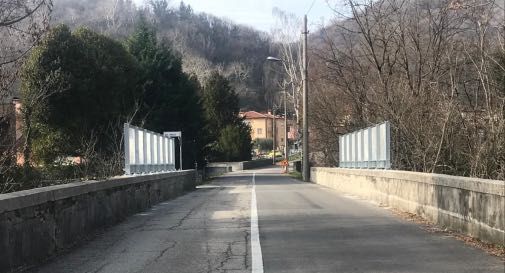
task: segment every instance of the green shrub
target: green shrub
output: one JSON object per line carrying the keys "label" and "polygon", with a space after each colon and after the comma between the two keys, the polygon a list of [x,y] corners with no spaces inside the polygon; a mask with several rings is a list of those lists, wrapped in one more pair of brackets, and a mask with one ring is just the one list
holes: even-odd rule
{"label": "green shrub", "polygon": [[245,161],[251,159],[251,152],[252,146],[250,134],[250,127],[245,124],[242,123],[234,125],[229,125],[222,129],[219,136],[217,144],[217,153],[220,161]]}
{"label": "green shrub", "polygon": [[269,138],[265,139],[255,139],[254,142],[254,148],[258,149],[260,152],[271,151],[273,148],[273,139]]}

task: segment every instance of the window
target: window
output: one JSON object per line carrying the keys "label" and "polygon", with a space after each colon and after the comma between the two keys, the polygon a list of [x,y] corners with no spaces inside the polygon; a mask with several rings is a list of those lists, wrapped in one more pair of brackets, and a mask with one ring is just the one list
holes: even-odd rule
{"label": "window", "polygon": [[257,133],[258,135],[262,135],[262,128],[257,128]]}

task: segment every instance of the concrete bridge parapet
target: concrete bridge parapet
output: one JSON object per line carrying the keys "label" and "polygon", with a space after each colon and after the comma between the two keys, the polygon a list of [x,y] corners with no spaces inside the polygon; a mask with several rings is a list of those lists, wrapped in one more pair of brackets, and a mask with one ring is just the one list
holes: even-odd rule
{"label": "concrete bridge parapet", "polygon": [[312,182],[323,185],[341,192],[358,196],[404,211],[416,214],[436,224],[480,239],[488,242],[505,245],[505,181],[491,180],[435,174],[403,171],[381,170],[348,169],[342,168],[321,168],[317,167],[311,169],[311,178]]}
{"label": "concrete bridge parapet", "polygon": [[186,170],[181,172],[162,173],[146,175],[117,177],[102,181],[92,181],[78,182],[23,191],[0,195],[0,272],[10,272],[17,269],[40,263],[62,251],[81,243],[88,237],[101,228],[115,224],[123,220],[128,216],[146,209],[160,202],[177,197],[187,191],[194,190],[196,183],[196,170]]}

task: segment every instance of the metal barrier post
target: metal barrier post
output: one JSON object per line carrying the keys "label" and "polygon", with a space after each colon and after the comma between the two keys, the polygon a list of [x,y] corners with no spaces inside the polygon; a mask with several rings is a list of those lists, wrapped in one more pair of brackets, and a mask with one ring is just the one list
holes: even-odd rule
{"label": "metal barrier post", "polygon": [[129,125],[130,124],[126,123],[124,125],[124,135],[123,133],[124,141],[124,146],[125,166],[124,170],[127,175],[131,174],[130,165],[130,160],[129,155],[130,157],[129,150]]}
{"label": "metal barrier post", "polygon": [[148,140],[148,135],[147,130],[143,129],[143,152],[143,171],[144,173],[148,173],[149,172],[148,167],[148,148],[147,144]]}
{"label": "metal barrier post", "polygon": [[134,167],[135,165],[133,172],[137,173],[138,172],[139,160],[139,131],[137,128],[133,127],[134,133]]}
{"label": "metal barrier post", "polygon": [[367,136],[368,146],[368,150],[367,148],[368,155],[367,168],[371,168],[372,166],[372,158],[373,154],[372,147],[372,129],[370,128],[367,129],[368,133]]}
{"label": "metal barrier post", "polygon": [[385,169],[391,169],[391,132],[390,123],[388,120],[386,123],[386,162]]}

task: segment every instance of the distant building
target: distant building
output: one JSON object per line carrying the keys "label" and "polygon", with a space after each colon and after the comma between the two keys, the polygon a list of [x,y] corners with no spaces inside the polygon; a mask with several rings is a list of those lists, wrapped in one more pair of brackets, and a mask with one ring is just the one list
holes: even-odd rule
{"label": "distant building", "polygon": [[[244,122],[245,122],[251,126],[251,137],[253,140],[258,139],[273,139],[273,131],[274,117],[275,119],[275,135],[276,147],[282,150],[284,147],[285,132],[284,127],[284,117],[278,115],[274,116],[271,112],[265,113],[261,113],[254,111],[248,111],[246,112],[241,112],[240,116],[244,118]],[[292,141],[296,140],[297,136],[297,129],[296,125],[293,121],[288,119],[288,140]]]}
{"label": "distant building", "polygon": [[4,151],[13,145],[15,141],[15,116],[14,105],[11,103],[2,103],[0,106],[0,151]]}
{"label": "distant building", "polygon": [[18,98],[14,98],[9,102],[0,103],[0,153],[11,153],[16,154],[16,159],[18,164],[23,164],[24,162],[20,149],[22,140],[22,126],[21,107],[21,103]]}

